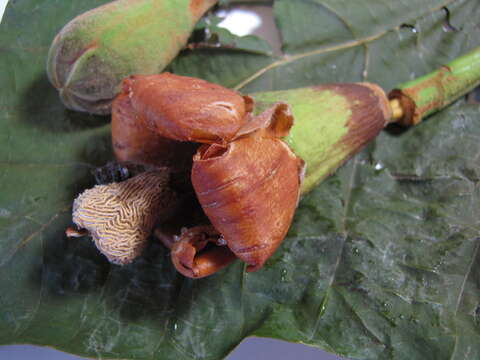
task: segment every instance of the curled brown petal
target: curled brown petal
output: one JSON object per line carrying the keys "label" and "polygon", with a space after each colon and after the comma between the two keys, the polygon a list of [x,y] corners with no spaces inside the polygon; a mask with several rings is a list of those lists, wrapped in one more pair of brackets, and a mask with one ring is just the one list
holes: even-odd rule
{"label": "curled brown petal", "polygon": [[193,156],[199,145],[189,141],[212,143],[216,142],[223,143],[229,141],[248,120],[253,107],[253,98],[240,95],[236,92],[203,80],[166,73],[147,76],[137,75],[125,79],[122,84],[123,90],[112,103],[112,145],[118,162],[133,162],[158,166],[169,166],[173,171],[190,169]]}
{"label": "curled brown petal", "polygon": [[195,152],[198,145],[190,142],[180,142],[160,136],[145,125],[145,120],[142,114],[138,114],[133,105],[133,100],[129,93],[125,91],[115,98],[112,107],[112,146],[117,160],[122,163],[130,162],[161,167],[166,166],[173,170],[181,170],[190,169],[192,161],[192,157]]}
{"label": "curled brown petal", "polygon": [[183,231],[180,237],[171,245],[171,255],[172,261],[177,270],[185,276],[193,278],[200,278],[208,276],[220,270],[228,265],[236,259],[235,255],[225,246],[212,247],[206,250],[208,243],[217,243],[220,234],[211,226],[198,226],[193,228]]}
{"label": "curled brown petal", "polygon": [[264,127],[246,136],[242,136],[225,146],[217,144],[202,146],[194,157],[192,172],[192,182],[200,204],[213,225],[224,237],[230,250],[239,258],[248,264],[248,271],[258,270],[277,248],[287,233],[297,205],[304,164],[278,136],[287,132],[293,121],[284,104],[277,104],[273,109],[267,110],[268,121],[263,120]]}
{"label": "curled brown petal", "polygon": [[192,141],[204,143],[225,142],[231,139],[246,121],[246,113],[249,108],[245,98],[236,92],[215,84],[199,79],[165,73],[158,75],[144,76],[140,75],[132,76],[124,80],[122,94],[130,99],[130,103],[136,117],[142,119],[145,126],[159,136],[179,141]]}

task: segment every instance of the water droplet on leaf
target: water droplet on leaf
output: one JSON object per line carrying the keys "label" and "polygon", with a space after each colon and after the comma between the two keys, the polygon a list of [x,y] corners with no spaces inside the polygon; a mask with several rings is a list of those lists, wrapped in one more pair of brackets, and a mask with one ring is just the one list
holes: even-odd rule
{"label": "water droplet on leaf", "polygon": [[379,171],[384,169],[384,165],[381,162],[377,162],[374,167],[376,171]]}

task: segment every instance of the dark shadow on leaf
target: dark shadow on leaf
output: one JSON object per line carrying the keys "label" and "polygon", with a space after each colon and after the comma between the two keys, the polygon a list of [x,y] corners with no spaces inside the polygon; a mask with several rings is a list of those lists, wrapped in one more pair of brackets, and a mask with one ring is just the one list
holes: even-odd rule
{"label": "dark shadow on leaf", "polygon": [[[57,223],[53,232],[45,234],[43,266],[32,268],[32,280],[35,286],[41,287],[46,295],[54,301],[69,297],[87,296],[89,294],[102,294],[102,299],[108,306],[109,311],[116,313],[127,322],[141,319],[146,320],[153,318],[168,320],[170,314],[174,309],[174,302],[178,292],[175,287],[181,286],[184,278],[176,272],[170,259],[169,250],[152,238],[143,255],[132,263],[124,266],[113,265],[99,252],[91,238],[87,236],[80,238],[67,238],[64,231],[67,227],[72,226],[70,208],[63,213],[61,223]],[[73,173],[68,185],[63,190],[72,201],[83,191],[94,186],[96,182],[92,173],[96,166],[101,166],[114,159],[111,149],[111,139],[109,128],[105,127],[105,131],[100,131],[87,142],[76,157],[81,163],[92,164],[92,167],[80,167]]]}
{"label": "dark shadow on leaf", "polygon": [[[51,232],[47,231],[43,233],[43,262],[41,266],[31,268],[32,285],[41,288],[44,295],[52,301],[57,301],[61,304],[68,298],[87,296],[91,294],[102,295],[102,301],[108,305],[108,311],[116,314],[127,323],[131,321],[155,319],[159,322],[168,320],[175,309],[175,302],[184,279],[175,269],[170,259],[169,251],[155,239],[151,239],[142,256],[129,265],[122,266],[110,264],[106,258],[98,250],[90,236],[78,238],[66,238],[65,229],[73,224],[71,220],[71,208],[67,208],[61,215]],[[86,189],[94,186],[95,180],[89,168],[81,168],[72,178],[66,190],[72,200]],[[104,152],[102,147],[110,145],[110,135],[107,133],[92,140],[93,145],[84,149],[81,156],[85,161],[103,163],[100,157]]]}
{"label": "dark shadow on leaf", "polygon": [[480,86],[467,95],[467,103],[470,104],[479,104],[480,102]]}
{"label": "dark shadow on leaf", "polygon": [[64,230],[69,225],[70,215],[69,213],[63,217],[61,222],[51,234],[44,240],[43,251],[43,265],[39,268],[32,268],[32,281],[42,288],[44,294],[54,299],[59,299],[69,296],[77,296],[98,290],[103,286],[109,272],[110,265],[106,259],[99,253],[90,239],[86,237],[75,239],[70,239],[66,237]]}
{"label": "dark shadow on leaf", "polygon": [[109,302],[113,308],[118,310],[120,317],[128,321],[155,319],[166,322],[175,309],[175,300],[184,280],[189,281],[177,273],[170,260],[169,250],[154,240],[151,240],[143,255],[131,264],[124,266],[113,266],[108,281],[105,285],[106,293]]}
{"label": "dark shadow on leaf", "polygon": [[20,120],[44,131],[56,133],[74,132],[106,125],[110,120],[109,116],[98,116],[90,114],[72,111],[65,108],[61,101],[57,90],[49,82],[46,74],[44,74],[36,79],[20,98],[20,104],[18,105],[20,112]]}
{"label": "dark shadow on leaf", "polygon": [[390,124],[385,128],[385,130],[389,135],[397,136],[400,136],[404,134],[408,131],[409,128],[404,126],[399,125],[394,123]]}
{"label": "dark shadow on leaf", "polygon": [[142,256],[129,265],[122,266],[110,264],[104,256],[98,251],[90,237],[86,236],[81,238],[67,238],[63,230],[68,226],[69,214],[64,219],[64,226],[58,226],[56,231],[45,240],[44,247],[44,256],[42,268],[32,268],[32,280],[37,286],[41,286],[45,295],[53,301],[71,297],[85,296],[95,293],[102,293],[104,302],[109,303],[109,311],[116,313],[127,322],[142,319],[155,318],[169,320],[167,315],[175,309],[172,301],[178,292],[175,288],[181,285],[183,277],[176,272],[170,260],[169,251],[157,242],[152,240]]}
{"label": "dark shadow on leaf", "polygon": [[[84,162],[92,165],[96,167],[104,166],[110,161],[114,160],[114,156],[112,151],[111,140],[111,135],[108,127],[105,131],[100,134],[92,136],[90,140],[86,143],[84,147],[81,151],[79,155],[79,159]],[[94,180],[93,173],[92,175],[92,181]]]}

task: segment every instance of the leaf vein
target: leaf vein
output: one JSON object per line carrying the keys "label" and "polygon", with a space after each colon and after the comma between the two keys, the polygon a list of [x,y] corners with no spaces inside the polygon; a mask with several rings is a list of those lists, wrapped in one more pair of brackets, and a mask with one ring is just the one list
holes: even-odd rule
{"label": "leaf vein", "polygon": [[39,235],[46,230],[49,226],[53,224],[58,217],[72,207],[70,204],[63,208],[55,214],[44,223],[36,230],[27,236],[17,244],[13,250],[4,257],[0,263],[0,267],[4,266],[15,254],[19,250],[25,246],[34,238]]}
{"label": "leaf vein", "polygon": [[[365,46],[370,43],[381,38],[391,31],[397,31],[401,25],[398,24],[389,29],[384,30],[372,35],[331,46],[321,47],[318,49],[291,56],[287,55],[282,56],[279,60],[273,62],[254,73],[233,87],[234,90],[239,90],[247,85],[268,71],[281,66],[309,57],[326,53],[352,48],[358,46]],[[443,3],[430,9],[426,12],[421,14],[416,18],[420,18],[437,11],[447,6],[457,0],[448,0]],[[335,12],[332,12],[335,14],[341,19]],[[330,8],[326,7],[324,8],[328,9]]]}
{"label": "leaf vein", "polygon": [[[464,293],[465,287],[468,277],[469,277],[478,254],[478,250],[480,246],[480,238],[476,238],[476,245],[474,251],[473,251],[471,260],[469,264],[465,275],[463,279],[462,283],[457,299],[455,307],[454,315],[455,323],[455,329],[457,329],[457,322],[458,320],[456,316]],[[458,331],[455,331],[454,338],[455,336],[455,342],[453,350],[449,360],[454,360],[456,354],[459,337]]]}

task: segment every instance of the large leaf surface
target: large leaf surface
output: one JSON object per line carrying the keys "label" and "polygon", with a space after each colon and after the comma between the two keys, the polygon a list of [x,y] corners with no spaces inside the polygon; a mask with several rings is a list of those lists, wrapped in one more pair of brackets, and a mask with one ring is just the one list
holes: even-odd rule
{"label": "large leaf surface", "polygon": [[[84,356],[129,359],[221,359],[247,335],[267,336],[314,345],[356,359],[471,359],[480,358],[480,339],[479,170],[480,108],[459,103],[398,136],[384,132],[373,144],[302,200],[287,240],[260,272],[247,274],[239,263],[210,278],[193,281],[176,274],[163,247],[152,243],[145,256],[127,267],[110,266],[89,241],[65,239],[64,230],[70,223],[71,200],[93,181],[89,170],[111,158],[108,120],[66,111],[45,76],[45,59],[50,42],[63,24],[78,14],[105,1],[11,0],[0,28],[0,122],[0,344],[25,343],[47,345]],[[480,3],[476,0],[395,0],[276,0],[275,16],[282,36],[284,55],[274,57],[256,52],[224,49],[187,51],[170,66],[174,72],[202,77],[247,92],[298,87],[322,82],[370,80],[388,88],[429,71],[480,44]],[[451,26],[447,26],[445,6],[449,9]]]}

